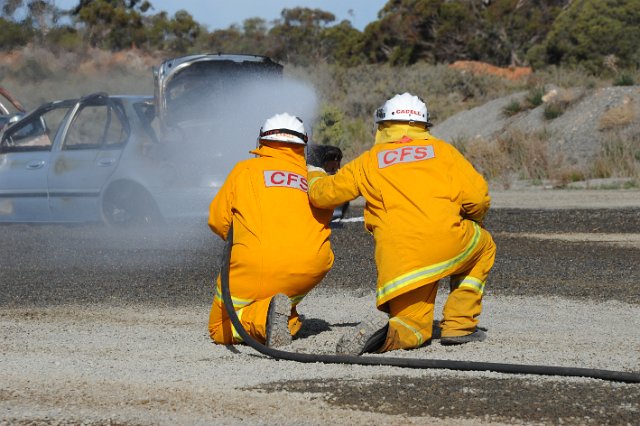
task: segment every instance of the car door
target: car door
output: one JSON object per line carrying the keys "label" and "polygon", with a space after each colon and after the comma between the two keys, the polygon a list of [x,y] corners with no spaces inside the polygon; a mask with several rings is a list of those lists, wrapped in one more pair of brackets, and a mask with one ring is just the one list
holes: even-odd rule
{"label": "car door", "polygon": [[47,175],[51,165],[51,153],[57,126],[48,127],[44,118],[47,109],[27,116],[6,130],[0,141],[0,222],[45,222],[50,220],[50,213],[48,204],[47,181]]}
{"label": "car door", "polygon": [[100,208],[100,194],[103,187],[118,165],[122,149],[128,138],[129,128],[121,105],[104,94],[94,94],[82,100],[77,106],[62,135],[62,141],[51,154],[51,166],[48,172],[49,202],[53,221],[96,221],[101,219]]}

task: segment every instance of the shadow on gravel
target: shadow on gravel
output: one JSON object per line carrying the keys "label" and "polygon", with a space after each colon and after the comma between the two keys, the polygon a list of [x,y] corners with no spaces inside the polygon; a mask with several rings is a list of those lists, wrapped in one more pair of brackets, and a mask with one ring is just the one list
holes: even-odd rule
{"label": "shadow on gravel", "polygon": [[317,335],[323,332],[330,331],[331,327],[329,323],[323,320],[314,318],[306,318],[303,322],[302,326],[296,336],[297,339],[306,338]]}
{"label": "shadow on gravel", "polygon": [[374,377],[369,380],[292,380],[272,383],[249,389],[264,391],[269,393],[281,391],[318,394],[323,400],[332,405],[359,411],[420,417],[429,416],[444,419],[471,419],[499,421],[509,424],[579,424],[616,425],[637,424],[637,414],[640,407],[640,388],[636,385],[623,385],[594,380],[583,382],[556,382],[551,379],[540,381],[522,378],[464,378],[431,376],[426,371],[421,379],[402,376]]}

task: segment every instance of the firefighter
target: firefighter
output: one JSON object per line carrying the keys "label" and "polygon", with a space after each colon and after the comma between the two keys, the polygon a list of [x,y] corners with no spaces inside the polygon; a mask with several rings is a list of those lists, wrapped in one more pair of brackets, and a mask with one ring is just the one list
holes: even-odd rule
{"label": "firefighter", "polygon": [[[305,155],[306,135],[303,123],[299,118],[283,113],[267,119],[260,130],[257,149],[250,152],[257,157],[239,162],[233,169],[210,205],[209,227],[225,241],[230,227],[233,224],[234,236],[230,262],[229,282],[234,308],[245,330],[253,337],[271,347],[288,345],[303,324],[295,306],[320,282],[332,266],[334,259],[329,240],[330,234],[329,223],[333,210],[316,208],[310,205],[307,195],[307,173]],[[209,322],[210,337],[218,344],[234,344],[243,341],[230,322],[221,297],[221,282],[218,276]]]}
{"label": "firefighter", "polygon": [[341,337],[337,347],[338,354],[358,355],[364,352],[384,352],[392,350],[417,348],[431,341],[433,331],[434,305],[439,280],[450,277],[450,290],[439,324],[442,344],[458,344],[484,340],[487,334],[478,325],[485,282],[495,259],[495,246],[491,236],[481,225],[490,205],[487,182],[453,146],[431,135],[429,117],[425,103],[416,96],[406,93],[391,97],[374,115],[377,126],[374,146],[330,176],[317,167],[309,166],[309,196],[312,204],[319,208],[331,208],[360,196],[366,200],[364,215],[366,229],[372,234],[375,242],[375,259],[378,273],[376,307],[389,315],[368,318]]}

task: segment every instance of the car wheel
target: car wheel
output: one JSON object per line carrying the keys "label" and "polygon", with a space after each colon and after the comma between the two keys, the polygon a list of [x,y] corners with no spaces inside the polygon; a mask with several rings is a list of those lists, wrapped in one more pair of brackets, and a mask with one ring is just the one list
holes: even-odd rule
{"label": "car wheel", "polygon": [[111,226],[125,228],[140,226],[155,225],[161,223],[162,219],[156,204],[150,194],[143,188],[133,184],[122,184],[110,188],[104,193],[102,204],[102,214],[105,223]]}

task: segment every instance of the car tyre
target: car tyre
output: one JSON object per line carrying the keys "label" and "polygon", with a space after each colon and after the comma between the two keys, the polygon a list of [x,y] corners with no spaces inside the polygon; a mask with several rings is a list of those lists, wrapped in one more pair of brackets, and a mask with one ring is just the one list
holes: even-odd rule
{"label": "car tyre", "polygon": [[109,188],[104,194],[102,204],[102,212],[103,220],[107,225],[120,228],[126,228],[155,225],[162,223],[162,217],[156,204],[152,196],[143,188],[137,185],[131,184],[121,184]]}

